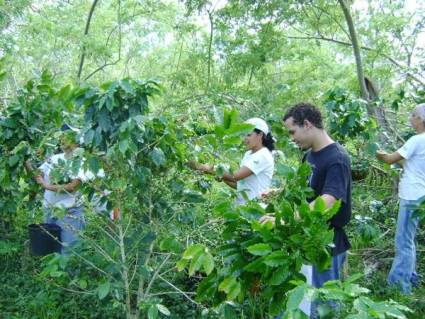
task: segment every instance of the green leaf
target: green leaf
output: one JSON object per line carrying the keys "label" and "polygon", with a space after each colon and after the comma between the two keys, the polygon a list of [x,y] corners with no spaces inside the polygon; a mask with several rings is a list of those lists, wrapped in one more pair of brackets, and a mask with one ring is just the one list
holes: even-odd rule
{"label": "green leaf", "polygon": [[241,290],[241,286],[239,282],[238,283],[235,277],[226,277],[220,284],[218,289],[219,291],[223,291],[226,293],[228,301],[229,300],[234,300],[239,294]]}
{"label": "green leaf", "polygon": [[204,250],[201,251],[199,251],[192,259],[189,268],[189,276],[195,275],[194,274],[195,272],[199,271],[202,266],[204,262],[205,258],[206,255]]}
{"label": "green leaf", "polygon": [[218,204],[214,207],[214,213],[218,215],[222,215],[227,212],[232,211],[232,206],[230,201],[226,200]]}
{"label": "green leaf", "polygon": [[126,154],[125,153],[129,146],[129,142],[128,139],[124,139],[119,142],[119,149],[122,154]]}
{"label": "green leaf", "polygon": [[60,99],[66,99],[69,95],[71,91],[71,84],[70,86],[69,84],[61,88],[59,92],[57,94]]}
{"label": "green leaf", "polygon": [[366,145],[366,150],[369,155],[374,156],[375,156],[376,153],[379,148],[379,145],[377,143],[371,142]]}
{"label": "green leaf", "polygon": [[184,253],[182,258],[190,260],[191,259],[197,254],[201,251],[204,251],[205,249],[205,247],[203,245],[199,244],[195,244],[193,245],[188,247]]}
{"label": "green leaf", "polygon": [[135,93],[135,92],[129,80],[127,79],[125,79],[121,81],[121,86],[125,92],[131,95],[134,95]]}
{"label": "green leaf", "polygon": [[165,305],[160,304],[156,304],[156,306],[159,311],[160,312],[166,316],[170,316],[171,313],[170,313],[169,309],[164,306]]}
{"label": "green leaf", "polygon": [[93,140],[95,132],[95,131],[91,129],[87,131],[84,135],[84,144],[91,144]]}
{"label": "green leaf", "polygon": [[289,295],[286,307],[287,312],[288,311],[292,311],[296,310],[299,306],[304,297],[304,296],[307,291],[308,286],[304,284],[295,288],[289,292]]}
{"label": "green leaf", "polygon": [[183,245],[174,238],[170,237],[167,237],[160,242],[160,249],[163,251],[167,251],[175,253],[180,253],[182,252],[184,248]]}
{"label": "green leaf", "polygon": [[9,166],[12,167],[16,165],[20,160],[20,157],[17,155],[13,155],[9,157],[8,162]]}
{"label": "green leaf", "polygon": [[166,158],[164,152],[159,148],[155,147],[150,154],[152,160],[157,167],[161,166],[162,165],[166,162]]}
{"label": "green leaf", "polygon": [[179,272],[183,270],[184,270],[184,269],[188,263],[190,261],[186,259],[183,259],[179,260],[176,264],[176,266]]}
{"label": "green leaf", "polygon": [[322,212],[326,210],[326,206],[325,202],[321,196],[320,196],[315,199],[314,208],[315,211]]}
{"label": "green leaf", "polygon": [[107,110],[111,112],[114,109],[115,105],[115,100],[112,93],[112,95],[110,95],[108,94],[106,98],[106,104]]}
{"label": "green leaf", "polygon": [[344,280],[344,284],[350,284],[364,277],[365,275],[361,273],[357,273],[352,275],[351,275],[347,278]]}
{"label": "green leaf", "polygon": [[263,272],[266,267],[263,262],[264,259],[263,258],[259,258],[251,262],[244,267],[244,270],[248,272]]}
{"label": "green leaf", "polygon": [[4,72],[0,72],[0,82],[4,80],[5,79],[7,74],[6,71],[2,71]]}
{"label": "green leaf", "polygon": [[206,274],[209,275],[213,270],[215,265],[214,264],[214,260],[212,255],[208,252],[206,252],[204,261],[203,262],[203,268]]}
{"label": "green leaf", "polygon": [[152,307],[151,305],[148,311],[148,319],[157,319],[158,317],[158,309],[156,305],[152,305]]}
{"label": "green leaf", "polygon": [[217,291],[218,287],[218,280],[217,275],[216,273],[212,273],[212,274],[203,279],[200,283],[197,288],[197,299],[202,300],[211,300],[211,298],[213,298]]}
{"label": "green leaf", "polygon": [[98,173],[100,169],[100,165],[99,162],[96,157],[92,156],[88,159],[88,164],[90,171],[96,174]]}
{"label": "green leaf", "polygon": [[86,289],[87,287],[87,281],[83,279],[80,279],[79,281],[79,285],[81,289]]}
{"label": "green leaf", "polygon": [[98,298],[101,300],[103,299],[109,294],[110,290],[110,282],[106,282],[98,286],[97,290],[98,294]]}
{"label": "green leaf", "polygon": [[104,132],[108,132],[111,128],[112,127],[111,120],[109,113],[104,109],[102,109],[99,113],[97,119],[99,126]]}
{"label": "green leaf", "polygon": [[224,319],[238,319],[238,317],[235,310],[231,305],[227,304],[225,304],[224,307]]}
{"label": "green leaf", "polygon": [[259,256],[263,256],[269,254],[272,250],[271,246],[269,244],[261,243],[259,244],[255,244],[248,247],[247,248],[248,252],[252,254],[253,255]]}
{"label": "green leaf", "polygon": [[286,177],[290,174],[294,174],[294,170],[293,168],[282,163],[277,163],[276,168],[276,170],[278,174],[284,176],[282,177]]}
{"label": "green leaf", "polygon": [[275,267],[283,265],[288,263],[288,260],[289,256],[282,251],[274,251],[265,258],[264,263],[269,266],[271,267]]}
{"label": "green leaf", "polygon": [[239,123],[241,124],[232,124],[232,126],[225,131],[225,135],[240,136],[246,134],[247,134],[253,131],[253,125],[244,123]]}
{"label": "green leaf", "polygon": [[53,76],[51,72],[50,71],[45,69],[46,70],[43,70],[41,75],[41,79],[43,83],[49,83],[53,80]]}
{"label": "green leaf", "polygon": [[269,282],[272,285],[278,285],[282,284],[285,280],[287,280],[291,273],[287,267],[279,267],[278,269],[274,271],[271,278]]}

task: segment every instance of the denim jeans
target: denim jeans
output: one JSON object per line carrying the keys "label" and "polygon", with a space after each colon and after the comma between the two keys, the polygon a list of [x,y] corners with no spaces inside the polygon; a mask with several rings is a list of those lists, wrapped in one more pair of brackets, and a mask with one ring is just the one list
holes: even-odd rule
{"label": "denim jeans", "polygon": [[[331,267],[327,271],[319,272],[315,266],[313,266],[312,273],[312,285],[317,288],[321,287],[328,281],[335,280],[339,280],[343,266],[347,255],[346,251],[332,257]],[[317,308],[320,304],[320,302],[313,301],[311,305],[311,313],[310,318],[318,318]],[[329,303],[332,307],[337,307],[331,300]]]}
{"label": "denim jeans", "polygon": [[45,214],[45,222],[48,223],[55,224],[61,227],[62,254],[67,253],[67,248],[76,242],[78,238],[78,233],[83,230],[85,225],[84,216],[84,210],[83,206],[68,208],[65,217],[61,218],[54,217],[49,209],[46,209]]}
{"label": "denim jeans", "polygon": [[[315,266],[312,267],[311,274],[311,283],[314,287],[319,288],[323,286],[327,281],[336,280],[340,280],[340,275],[347,255],[346,251],[332,257],[332,261],[329,269],[320,273]],[[318,318],[317,309],[321,302],[312,301],[310,307],[310,313],[309,318]],[[274,319],[280,319],[284,316],[284,312],[279,315]],[[303,299],[302,303],[308,304],[310,302]],[[328,303],[333,307],[335,307],[335,305],[332,301]],[[307,283],[310,283],[309,279],[307,279]],[[310,276],[306,276],[307,278]],[[303,274],[306,275],[306,273]]]}
{"label": "denim jeans", "polygon": [[416,272],[416,253],[415,236],[419,221],[417,217],[413,218],[411,217],[417,207],[423,199],[419,200],[408,200],[400,199],[400,203],[398,215],[395,239],[395,255],[390,272],[388,276],[387,280],[390,285],[398,285],[403,294],[410,294],[412,286],[418,285],[418,276]]}

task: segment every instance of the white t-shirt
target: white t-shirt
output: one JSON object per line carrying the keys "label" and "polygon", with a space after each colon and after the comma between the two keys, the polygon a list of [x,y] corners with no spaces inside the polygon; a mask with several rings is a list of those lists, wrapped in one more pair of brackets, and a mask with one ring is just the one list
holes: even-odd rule
{"label": "white t-shirt", "polygon": [[410,138],[397,152],[406,160],[404,164],[403,171],[399,186],[399,198],[406,200],[416,200],[424,196],[425,196],[425,133],[421,133]]}
{"label": "white t-shirt", "polygon": [[254,153],[251,151],[246,152],[241,162],[240,167],[244,166],[251,170],[253,174],[237,182],[238,201],[239,205],[245,202],[243,194],[244,192],[249,200],[260,197],[263,192],[270,188],[274,169],[274,160],[271,152],[266,148],[264,147]]}
{"label": "white t-shirt", "polygon": [[[76,207],[82,205],[81,193],[77,192],[54,192],[49,190],[45,190],[44,194],[43,205],[46,208],[56,207],[61,208],[69,208]],[[66,160],[64,152],[59,154],[56,154],[50,157],[47,161],[42,164],[39,168],[43,173],[43,177],[46,182],[50,184],[50,174],[53,169],[57,165],[62,161],[66,163],[70,161],[67,158]],[[94,177],[92,173],[83,171],[81,166],[78,172],[76,175],[71,174],[68,176],[72,179],[78,179],[84,182]]]}

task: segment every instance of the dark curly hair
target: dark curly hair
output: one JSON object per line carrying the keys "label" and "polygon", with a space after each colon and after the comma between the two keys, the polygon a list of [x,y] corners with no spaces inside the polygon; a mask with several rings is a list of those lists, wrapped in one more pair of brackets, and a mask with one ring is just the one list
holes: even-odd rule
{"label": "dark curly hair", "polygon": [[282,120],[285,121],[291,117],[292,117],[295,124],[299,126],[303,126],[306,119],[316,127],[316,128],[323,129],[323,123],[322,116],[318,108],[312,104],[307,102],[302,102],[292,106],[291,108],[287,110]]}

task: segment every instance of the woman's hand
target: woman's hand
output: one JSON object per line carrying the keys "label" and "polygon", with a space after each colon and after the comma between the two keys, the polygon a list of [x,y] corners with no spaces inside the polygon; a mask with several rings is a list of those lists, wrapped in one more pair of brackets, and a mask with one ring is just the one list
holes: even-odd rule
{"label": "woman's hand", "polygon": [[270,188],[260,194],[262,202],[263,201],[268,202],[272,200],[275,197],[280,194],[283,190],[283,188]]}
{"label": "woman's hand", "polygon": [[215,174],[214,165],[204,164],[197,163],[196,161],[189,161],[188,164],[189,167],[195,170],[200,171],[204,173],[211,174]]}
{"label": "woman's hand", "polygon": [[[271,221],[273,226],[275,225],[275,217],[269,214],[267,214],[263,216],[259,219],[259,222],[263,225],[270,221]],[[283,221],[280,222],[283,223]]]}
{"label": "woman's hand", "polygon": [[26,160],[24,163],[24,166],[27,171],[28,173],[29,171],[29,173],[33,171],[33,168],[31,163],[30,160]]}
{"label": "woman's hand", "polygon": [[376,158],[379,160],[385,161],[384,160],[387,155],[387,152],[381,150],[377,150],[379,151],[376,151]]}
{"label": "woman's hand", "polygon": [[45,188],[46,183],[45,182],[42,176],[40,175],[39,175],[35,177],[35,179],[38,184],[44,188]]}

